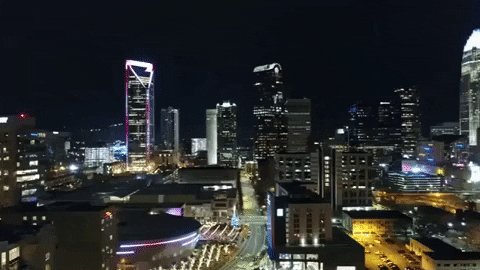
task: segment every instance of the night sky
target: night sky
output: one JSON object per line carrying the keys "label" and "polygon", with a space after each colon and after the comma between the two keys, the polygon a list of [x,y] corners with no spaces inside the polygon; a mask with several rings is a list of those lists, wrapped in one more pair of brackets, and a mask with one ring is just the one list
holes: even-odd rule
{"label": "night sky", "polygon": [[73,130],[80,128],[101,127],[109,124],[123,121],[124,109],[123,68],[127,58],[153,62],[156,67],[155,83],[157,118],[161,107],[173,106],[181,109],[181,137],[204,136],[205,111],[224,99],[229,99],[237,103],[240,111],[239,120],[243,136],[252,130],[252,108],[256,95],[252,86],[253,80],[252,71],[254,66],[274,62],[282,63],[285,79],[291,97],[311,97],[314,107],[315,135],[329,135],[332,129],[344,123],[348,105],[356,101],[374,99],[390,95],[395,87],[415,84],[422,93],[423,122],[425,127],[438,122],[458,120],[458,93],[462,48],[472,29],[480,26],[480,7],[476,0],[435,1],[431,0],[325,1],[243,1],[238,3],[197,1],[168,4],[161,1],[78,1],[76,5],[68,1],[0,1],[0,114],[10,114],[24,111],[36,116],[40,127]]}

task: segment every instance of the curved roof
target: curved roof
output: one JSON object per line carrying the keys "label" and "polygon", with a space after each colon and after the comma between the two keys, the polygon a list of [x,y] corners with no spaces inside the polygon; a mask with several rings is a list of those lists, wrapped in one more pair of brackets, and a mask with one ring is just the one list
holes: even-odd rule
{"label": "curved roof", "polygon": [[154,215],[150,215],[146,210],[124,210],[119,213],[120,222],[118,227],[119,237],[119,242],[131,242],[167,239],[178,237],[197,231],[201,226],[199,222],[192,218],[183,217],[170,215],[165,213],[161,213]]}
{"label": "curved roof", "polygon": [[480,49],[480,29],[475,29],[470,36],[467,41],[464,47],[464,52],[471,50],[474,46],[475,47]]}

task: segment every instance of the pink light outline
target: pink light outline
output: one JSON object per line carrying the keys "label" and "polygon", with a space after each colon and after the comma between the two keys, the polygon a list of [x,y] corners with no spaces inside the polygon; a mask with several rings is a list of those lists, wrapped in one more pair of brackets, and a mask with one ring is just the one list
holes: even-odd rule
{"label": "pink light outline", "polygon": [[193,233],[184,237],[179,238],[171,240],[155,242],[151,243],[133,244],[128,244],[120,245],[120,248],[126,248],[145,247],[154,246],[167,244],[174,243],[186,240],[196,236],[199,234],[196,232],[194,233]]}

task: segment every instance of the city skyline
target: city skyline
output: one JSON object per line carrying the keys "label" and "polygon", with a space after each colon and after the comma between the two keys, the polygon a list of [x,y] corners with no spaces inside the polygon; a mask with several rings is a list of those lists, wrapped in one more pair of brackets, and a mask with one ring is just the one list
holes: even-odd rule
{"label": "city skyline", "polygon": [[[476,22],[470,1],[457,1],[438,7],[439,15],[422,16],[429,6],[420,4],[405,25],[399,24],[403,17],[393,11],[396,4],[401,7],[400,1],[373,10],[360,6],[359,14],[355,14],[355,4],[310,5],[306,3],[298,4],[297,13],[308,15],[316,11],[324,15],[324,19],[302,19],[285,29],[285,42],[281,42],[274,27],[268,23],[273,14],[263,14],[267,6],[259,6],[257,11],[251,11],[252,21],[245,30],[235,25],[245,7],[231,13],[231,19],[216,15],[225,20],[226,26],[234,26],[226,40],[214,45],[204,40],[196,50],[189,44],[201,34],[213,40],[226,28],[220,26],[211,28],[213,22],[206,21],[201,24],[199,34],[193,35],[176,47],[176,43],[161,44],[159,38],[149,39],[148,35],[156,29],[165,35],[174,35],[158,21],[139,31],[139,37],[135,43],[113,23],[121,18],[114,12],[111,24],[94,31],[97,38],[91,41],[84,27],[75,26],[76,36],[60,32],[58,38],[64,40],[64,50],[55,45],[49,23],[39,24],[35,36],[44,33],[43,37],[30,45],[28,37],[11,32],[1,36],[5,65],[0,73],[7,87],[11,86],[8,77],[13,79],[20,74],[26,74],[26,82],[14,93],[8,93],[1,107],[4,115],[25,111],[37,117],[40,126],[55,129],[95,128],[123,121],[118,116],[122,109],[117,103],[122,97],[118,93],[123,81],[118,73],[124,59],[131,58],[154,63],[157,68],[155,82],[158,87],[156,92],[157,108],[171,106],[185,112],[181,129],[186,130],[185,137],[204,137],[200,114],[204,111],[206,102],[204,96],[216,95],[221,99],[230,99],[239,105],[241,115],[247,115],[254,103],[255,94],[251,87],[253,80],[250,68],[267,63],[280,62],[285,72],[286,85],[295,98],[312,98],[313,136],[326,136],[337,127],[330,121],[333,117],[347,119],[344,110],[364,96],[372,97],[379,92],[387,93],[404,84],[417,85],[423,99],[435,99],[422,110],[445,107],[457,94],[460,71],[452,67],[460,65],[459,55]],[[441,111],[436,115],[425,115],[425,131],[429,125],[457,119],[456,113]],[[412,28],[414,24],[426,24],[434,26],[447,18],[452,21],[438,31]],[[286,22],[294,17],[285,6],[279,5],[273,9]],[[243,132],[250,136],[253,130],[247,130],[254,118],[244,116],[238,120]],[[61,90],[44,74],[46,70],[56,71]],[[345,32],[355,19],[363,37]],[[63,107],[61,100],[71,100],[72,104],[64,115],[57,112]],[[319,25],[328,20],[340,23],[329,31]],[[82,112],[88,96],[96,97],[89,111]],[[337,54],[350,44],[356,44],[355,53]],[[309,41],[308,31],[323,32],[323,37]],[[51,20],[71,25],[72,21],[53,15]],[[187,22],[174,21],[189,33],[193,30]],[[321,84],[315,87],[317,71],[325,72]],[[16,45],[26,49],[32,47],[23,58],[16,57],[20,52]],[[20,93],[30,93],[22,103],[14,102]],[[81,70],[87,70],[94,85],[87,83]],[[60,54],[69,59],[69,69],[60,70],[66,63],[60,59]],[[267,35],[260,38],[252,28],[260,27]],[[334,107],[322,97],[327,94],[339,105]],[[372,20],[361,19],[361,11],[372,16]],[[386,55],[395,50],[397,61]],[[15,4],[4,4],[6,10],[15,8]],[[339,63],[346,60],[353,65],[345,67]],[[91,53],[89,58],[82,57],[82,51]],[[223,63],[224,56],[236,60]],[[181,99],[179,92],[184,93],[190,99]],[[343,72],[350,80],[340,80]],[[392,15],[388,18],[380,16],[381,12]],[[6,22],[13,22],[13,18],[3,17]],[[340,56],[338,63],[330,55]],[[295,54],[297,47],[306,49]],[[345,15],[335,18],[343,9]],[[79,14],[79,21],[88,19]],[[213,48],[225,48],[221,53]],[[61,83],[68,79],[76,83]],[[117,46],[117,41],[123,42],[124,46]],[[419,76],[418,70],[428,73]],[[371,81],[376,78],[378,83],[372,85]],[[102,120],[95,118],[99,114],[103,115]],[[79,40],[78,45],[71,42],[75,39]],[[425,48],[429,48],[429,54],[424,54]],[[13,69],[26,72],[13,73]],[[93,18],[99,18],[99,14],[93,14]],[[396,33],[397,39],[388,33]],[[44,64],[51,68],[39,68]],[[303,31],[294,31],[303,26]],[[204,57],[198,52],[207,52]],[[38,92],[46,93],[42,98]],[[258,45],[240,46],[253,43]],[[262,20],[254,20],[266,15]],[[44,8],[33,6],[28,8]]]}

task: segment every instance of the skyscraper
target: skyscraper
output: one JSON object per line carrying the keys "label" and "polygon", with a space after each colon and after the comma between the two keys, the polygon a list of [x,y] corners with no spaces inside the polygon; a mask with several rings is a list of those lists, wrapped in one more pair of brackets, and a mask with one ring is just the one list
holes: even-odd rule
{"label": "skyscraper", "polygon": [[349,134],[349,140],[350,144],[356,146],[361,145],[372,144],[374,141],[374,128],[377,122],[376,106],[360,102],[351,106],[349,110],[350,118],[348,130]]}
{"label": "skyscraper", "polygon": [[477,130],[480,126],[480,29],[475,29],[467,41],[464,47],[461,68],[460,97],[460,135],[468,135],[469,139],[469,144],[474,146],[477,145]]}
{"label": "skyscraper", "polygon": [[208,165],[212,165],[217,164],[217,109],[207,109],[206,112],[206,133],[207,141]]}
{"label": "skyscraper", "polygon": [[229,101],[225,101],[221,104],[217,104],[217,128],[218,150],[217,148],[218,156],[218,163],[225,166],[233,167],[237,167],[238,162],[237,147],[237,108],[236,104]]}
{"label": "skyscraper", "polygon": [[178,153],[179,151],[179,110],[172,107],[162,108],[161,110],[160,133],[161,145],[160,145],[163,150],[173,150]]}
{"label": "skyscraper", "polygon": [[285,97],[281,65],[276,63],[255,67],[253,71],[256,76],[256,81],[254,85],[257,91],[258,97],[257,103],[254,107],[255,128],[254,157],[261,160],[274,157],[275,153],[286,150],[287,146],[287,123],[284,102],[285,104]]}
{"label": "skyscraper", "polygon": [[401,130],[402,144],[402,157],[407,159],[411,159],[415,158],[416,146],[419,139],[421,135],[421,127],[419,106],[420,106],[419,96],[415,88],[401,88],[394,91],[398,96],[400,107]]}
{"label": "skyscraper", "polygon": [[154,94],[153,71],[153,65],[149,63],[132,60],[127,60],[125,65],[126,117],[125,122],[127,153],[127,169],[131,171],[145,171],[147,167],[147,162],[150,157],[153,150],[154,140]]}
{"label": "skyscraper", "polygon": [[378,105],[378,110],[377,123],[375,135],[377,143],[381,145],[393,146],[396,152],[400,153],[401,149],[401,129],[400,108],[390,101],[380,101]]}
{"label": "skyscraper", "polygon": [[311,103],[310,99],[304,98],[302,99],[288,99],[285,104],[286,110],[288,133],[287,152],[306,152],[308,149],[311,132]]}

